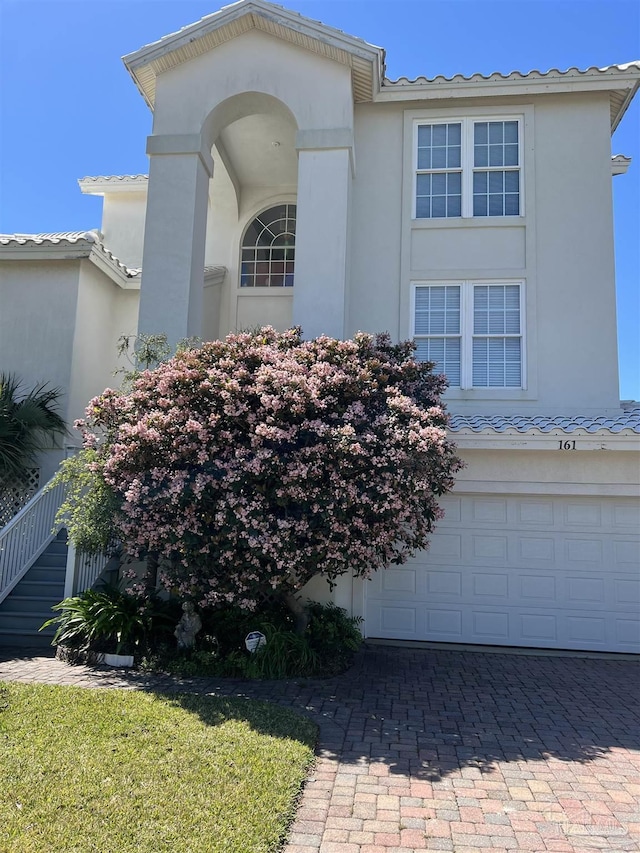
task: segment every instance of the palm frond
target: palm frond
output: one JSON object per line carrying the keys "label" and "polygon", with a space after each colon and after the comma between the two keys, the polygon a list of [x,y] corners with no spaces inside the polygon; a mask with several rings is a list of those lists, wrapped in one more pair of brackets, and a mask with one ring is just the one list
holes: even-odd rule
{"label": "palm frond", "polygon": [[67,432],[64,419],[57,410],[62,393],[61,389],[52,387],[45,383],[39,384],[29,391],[24,392],[22,382],[13,374],[0,372],[0,478],[4,479],[8,477],[20,478],[25,476],[28,468],[33,466],[37,453],[49,443]]}

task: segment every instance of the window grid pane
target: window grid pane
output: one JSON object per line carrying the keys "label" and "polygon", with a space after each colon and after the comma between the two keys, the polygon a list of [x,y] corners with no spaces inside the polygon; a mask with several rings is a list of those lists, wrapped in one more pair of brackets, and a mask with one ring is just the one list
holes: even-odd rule
{"label": "window grid pane", "polygon": [[473,289],[473,300],[472,383],[474,387],[522,387],[522,365],[520,327],[520,285],[475,285]]}
{"label": "window grid pane", "polygon": [[472,381],[474,387],[522,387],[521,342],[519,337],[507,338],[488,338],[474,338],[472,347],[473,365],[473,372]]}
{"label": "window grid pane", "polygon": [[435,363],[435,373],[445,373],[450,385],[459,387],[461,380],[461,301],[460,286],[435,285],[417,287],[415,291],[415,306],[414,335],[417,348],[416,358],[421,361],[431,361]]}
{"label": "window grid pane", "polygon": [[416,185],[416,218],[437,218],[460,217],[462,212],[461,192],[462,180],[462,123],[419,125],[417,131],[417,165],[418,171]]}
{"label": "window grid pane", "polygon": [[434,362],[434,372],[445,374],[450,386],[460,386],[461,378],[461,342],[459,337],[444,338],[416,338],[416,360]]}
{"label": "window grid pane", "polygon": [[514,120],[500,121],[474,122],[473,216],[508,216],[520,214],[520,188],[519,155],[518,122]]}
{"label": "window grid pane", "polygon": [[240,287],[292,287],[294,282],[296,211],[296,204],[282,204],[271,208],[256,217],[246,230],[242,245]]}

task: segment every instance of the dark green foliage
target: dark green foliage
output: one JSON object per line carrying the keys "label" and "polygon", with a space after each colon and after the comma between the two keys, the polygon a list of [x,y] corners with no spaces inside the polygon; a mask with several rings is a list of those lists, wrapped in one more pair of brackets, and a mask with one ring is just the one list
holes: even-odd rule
{"label": "dark green foliage", "polygon": [[360,648],[362,637],[359,628],[362,619],[358,617],[350,617],[345,610],[331,603],[324,605],[311,601],[307,606],[309,621],[305,636],[312,650],[319,656],[320,668],[317,674],[329,675],[341,672],[349,666],[355,652]]}
{"label": "dark green foliage", "polygon": [[52,643],[83,651],[110,652],[131,654],[152,642],[157,643],[174,627],[178,620],[174,606],[158,599],[142,600],[111,585],[105,585],[97,589],[89,589],[79,595],[65,599],[53,607],[60,614],[45,622],[42,628],[55,625],[56,631]]}
{"label": "dark green foliage", "polygon": [[[291,611],[283,604],[274,603],[255,613],[247,613],[236,607],[228,607],[210,611],[202,611],[203,630],[196,638],[196,648],[178,653],[174,642],[157,645],[140,662],[144,669],[166,671],[184,676],[212,676],[267,679],[337,675],[348,667],[362,640],[358,626],[361,620],[348,615],[344,610],[331,604],[308,603],[309,624],[304,635],[296,635]],[[245,648],[245,637],[252,631],[261,631],[267,638],[266,645],[251,655]]]}
{"label": "dark green foliage", "polygon": [[[211,676],[270,679],[335,675],[347,669],[361,643],[358,618],[351,617],[342,609],[332,604],[308,603],[309,624],[303,636],[296,634],[291,611],[282,603],[274,603],[255,613],[248,613],[232,606],[211,611],[201,611],[202,626],[193,649],[179,651],[173,633],[182,613],[179,599],[141,598],[110,584],[64,600],[54,607],[60,613],[41,626],[56,625],[53,645],[62,645],[73,652],[110,652],[135,654],[137,666],[149,671],[164,671],[183,676]],[[267,644],[254,653],[248,653],[244,640],[252,630],[265,633]]]}
{"label": "dark green foliage", "polygon": [[48,388],[46,384],[39,385],[25,393],[20,382],[14,375],[1,373],[0,378],[0,493],[4,483],[13,480],[21,480],[26,478],[29,468],[33,466],[38,452],[59,437],[66,433],[66,426],[63,417],[56,411],[62,394],[59,388]]}
{"label": "dark green foliage", "polygon": [[67,530],[68,538],[78,550],[87,555],[110,551],[115,535],[113,521],[114,515],[120,506],[120,501],[101,476],[97,476],[92,466],[98,461],[98,452],[92,448],[84,448],[74,455],[69,457],[62,462],[51,484],[52,488],[62,482],[65,486],[65,498],[56,515],[56,525],[63,527]]}

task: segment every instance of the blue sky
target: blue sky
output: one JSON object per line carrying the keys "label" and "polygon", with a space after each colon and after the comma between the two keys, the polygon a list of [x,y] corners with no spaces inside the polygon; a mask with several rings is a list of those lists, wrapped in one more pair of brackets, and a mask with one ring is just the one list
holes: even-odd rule
{"label": "blue sky", "polygon": [[[100,199],[82,196],[75,180],[85,175],[146,173],[145,140],[151,129],[151,115],[128,75],[119,57],[221,8],[219,0],[42,0],[0,0],[0,232],[29,232],[88,229],[100,226]],[[386,49],[388,77],[450,74],[539,69],[602,66],[640,59],[640,0],[287,0],[286,6]],[[614,178],[614,197],[621,391],[622,399],[640,398],[640,94],[613,138],[612,150],[635,158],[627,175]]]}

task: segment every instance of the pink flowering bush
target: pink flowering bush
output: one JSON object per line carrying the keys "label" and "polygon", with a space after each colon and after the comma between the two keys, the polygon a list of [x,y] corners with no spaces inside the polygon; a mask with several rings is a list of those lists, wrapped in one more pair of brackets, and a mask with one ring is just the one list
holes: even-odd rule
{"label": "pink flowering bush", "polygon": [[447,418],[440,400],[445,380],[414,359],[412,343],[393,345],[387,336],[358,333],[353,340],[341,341],[325,337],[303,342],[297,328],[283,333],[269,327],[235,335],[181,353],[155,369],[142,372],[127,393],[108,389],[90,402],[82,428],[85,447],[92,449],[92,470],[116,496],[115,529],[129,555],[159,554],[162,583],[208,607],[230,602],[250,611],[270,597],[290,598],[318,573],[331,582],[346,572],[367,578],[375,569],[402,563],[417,549],[426,547],[434,524],[441,515],[436,499],[452,487],[454,472],[461,466],[445,433]]}

